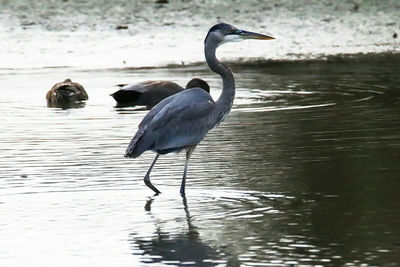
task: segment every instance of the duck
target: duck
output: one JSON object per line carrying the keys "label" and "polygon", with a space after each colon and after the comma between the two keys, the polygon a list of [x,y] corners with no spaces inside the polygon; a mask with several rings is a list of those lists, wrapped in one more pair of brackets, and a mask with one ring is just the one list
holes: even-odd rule
{"label": "duck", "polygon": [[125,85],[120,89],[112,94],[111,95],[115,100],[119,106],[146,106],[147,109],[150,109],[156,105],[164,99],[170,96],[181,92],[186,89],[199,87],[209,93],[210,89],[208,83],[201,79],[197,78],[192,78],[187,84],[185,88],[182,87],[175,82],[155,80],[141,82],[136,84],[130,85]]}
{"label": "duck", "polygon": [[62,82],[57,83],[47,92],[46,97],[49,106],[54,106],[58,104],[63,104],[74,103],[80,101],[88,100],[88,95],[84,88],[81,84],[71,81],[71,79],[67,79]]}

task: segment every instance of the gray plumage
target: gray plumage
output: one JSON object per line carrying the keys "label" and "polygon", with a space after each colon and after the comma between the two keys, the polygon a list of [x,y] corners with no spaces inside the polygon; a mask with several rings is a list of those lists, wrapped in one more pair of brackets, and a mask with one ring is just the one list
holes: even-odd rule
{"label": "gray plumage", "polygon": [[168,97],[152,108],[139,125],[139,129],[131,141],[126,151],[125,156],[135,158],[140,156],[144,151],[151,150],[157,153],[155,158],[144,178],[144,183],[157,194],[161,192],[150,183],[150,173],[160,154],[164,154],[186,150],[186,161],[180,191],[181,195],[185,195],[185,186],[187,169],[190,157],[196,146],[206,135],[208,131],[217,125],[222,122],[231,109],[235,95],[235,81],[231,70],[225,65],[219,62],[215,56],[216,48],[225,42],[238,41],[242,39],[274,39],[270,36],[240,30],[228,24],[220,23],[212,27],[209,31],[205,40],[205,55],[209,68],[220,75],[223,81],[223,86],[222,93],[216,102],[208,93],[199,88],[192,88]]}
{"label": "gray plumage", "polygon": [[[133,138],[126,152],[126,156],[135,158],[141,155],[145,150],[152,150],[160,154],[165,154],[171,152],[178,151],[197,144],[205,137],[206,133],[216,125],[218,121],[218,115],[210,116],[215,108],[215,103],[209,94],[202,89],[198,88],[193,88],[182,92],[174,96],[169,97],[165,99],[153,108],[145,117],[139,125],[139,130]],[[196,98],[196,102],[191,100]]]}

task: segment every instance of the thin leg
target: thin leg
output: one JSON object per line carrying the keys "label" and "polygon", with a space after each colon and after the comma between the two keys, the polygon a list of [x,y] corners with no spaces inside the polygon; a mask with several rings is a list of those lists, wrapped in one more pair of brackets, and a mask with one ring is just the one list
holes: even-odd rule
{"label": "thin leg", "polygon": [[195,144],[194,146],[190,147],[186,152],[186,158],[184,171],[182,181],[180,190],[180,194],[184,197],[185,195],[185,191],[186,175],[189,163],[189,160],[196,146]]}
{"label": "thin leg", "polygon": [[144,183],[157,194],[162,193],[154,186],[153,186],[150,180],[150,175],[151,171],[157,160],[159,156],[159,154],[157,153],[151,165],[144,178]]}

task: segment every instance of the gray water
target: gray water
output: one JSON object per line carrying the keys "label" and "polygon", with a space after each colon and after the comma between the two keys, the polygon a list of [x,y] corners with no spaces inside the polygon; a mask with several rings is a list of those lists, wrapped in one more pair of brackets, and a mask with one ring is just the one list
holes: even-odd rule
{"label": "gray water", "polygon": [[[0,124],[0,266],[318,266],[398,266],[400,251],[400,179],[400,87],[399,57],[389,55],[322,62],[276,62],[237,64],[232,66],[237,80],[237,95],[232,111],[220,126],[210,132],[193,154],[188,175],[186,199],[181,198],[179,190],[185,155],[168,154],[160,158],[152,173],[152,182],[163,192],[156,197],[143,183],[142,179],[154,156],[150,151],[135,160],[123,158],[124,151],[146,111],[136,108],[117,108],[109,94],[117,89],[116,84],[154,79],[169,79],[184,85],[192,77],[200,77],[210,82],[214,99],[220,94],[221,80],[203,64],[184,67],[141,69],[79,69],[69,68],[1,69]],[[54,82],[68,77],[83,83],[90,99],[83,105],[67,109],[46,107],[45,94]]]}

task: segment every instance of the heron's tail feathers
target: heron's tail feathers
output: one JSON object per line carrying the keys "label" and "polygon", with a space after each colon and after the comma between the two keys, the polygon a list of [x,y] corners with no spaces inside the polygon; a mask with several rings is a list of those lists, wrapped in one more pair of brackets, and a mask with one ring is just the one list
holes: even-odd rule
{"label": "heron's tail feathers", "polygon": [[149,140],[146,140],[145,135],[145,129],[139,129],[131,141],[125,153],[125,157],[134,158],[138,157],[145,151],[151,149],[151,145],[149,144]]}

